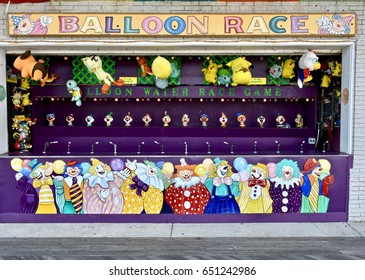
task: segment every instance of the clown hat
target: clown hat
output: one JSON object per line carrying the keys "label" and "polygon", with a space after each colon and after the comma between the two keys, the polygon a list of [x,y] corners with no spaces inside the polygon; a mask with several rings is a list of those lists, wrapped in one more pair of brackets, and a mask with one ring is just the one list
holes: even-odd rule
{"label": "clown hat", "polygon": [[14,26],[16,28],[18,27],[20,22],[20,21],[24,18],[20,16],[16,16],[8,15],[10,16]]}
{"label": "clown hat", "polygon": [[342,20],[345,24],[349,25],[353,18],[353,16],[349,16],[347,17],[343,17]]}
{"label": "clown hat", "polygon": [[313,169],[319,166],[320,166],[320,162],[318,161],[314,158],[310,158],[306,160],[304,164],[304,170],[302,172],[303,174],[311,172]]}
{"label": "clown hat", "polygon": [[33,159],[33,160],[28,163],[30,164],[28,164],[32,171],[38,168],[42,163],[38,162],[38,159]]}
{"label": "clown hat", "polygon": [[95,167],[100,165],[101,164],[103,163],[97,159],[91,158],[92,166],[94,166]]}
{"label": "clown hat", "polygon": [[214,166],[217,166],[223,162],[223,160],[221,160],[221,159],[217,157],[217,158],[214,159]]}
{"label": "clown hat", "polygon": [[187,170],[194,172],[194,170],[196,166],[197,165],[188,165],[185,160],[186,159],[182,158],[180,159],[181,165],[175,165],[175,167],[177,171],[178,174],[180,171]]}
{"label": "clown hat", "polygon": [[76,165],[78,163],[74,160],[70,160],[66,165],[69,167],[72,167]]}

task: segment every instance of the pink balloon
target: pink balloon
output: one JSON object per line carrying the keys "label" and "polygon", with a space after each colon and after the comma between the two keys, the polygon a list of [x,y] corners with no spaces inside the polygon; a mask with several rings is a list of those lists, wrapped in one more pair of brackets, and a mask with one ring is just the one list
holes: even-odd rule
{"label": "pink balloon", "polygon": [[267,166],[269,174],[270,179],[271,178],[273,178],[277,177],[276,172],[276,164],[274,163],[268,163]]}
{"label": "pink balloon", "polygon": [[23,167],[29,167],[30,160],[28,159],[24,159],[23,162]]}

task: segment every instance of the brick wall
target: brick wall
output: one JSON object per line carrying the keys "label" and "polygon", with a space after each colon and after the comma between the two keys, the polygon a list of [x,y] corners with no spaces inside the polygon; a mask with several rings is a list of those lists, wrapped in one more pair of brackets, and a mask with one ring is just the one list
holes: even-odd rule
{"label": "brick wall", "polygon": [[[68,2],[53,1],[53,3],[10,5],[9,9],[9,13],[24,12],[52,12],[56,13],[69,12],[80,12],[127,13],[167,13],[171,12],[184,13],[277,13],[292,13],[310,13],[355,12],[357,16],[356,59],[355,80],[355,92],[354,133],[353,137],[354,141],[354,163],[350,178],[350,220],[355,221],[365,220],[365,125],[365,120],[364,116],[365,106],[365,67],[362,63],[365,65],[365,55],[364,16],[365,5],[363,1],[326,1],[275,2],[275,5],[267,2],[209,2],[197,1],[193,2],[181,1],[132,2],[124,1],[103,1],[102,3],[91,1],[80,1]],[[5,11],[6,5],[0,5],[0,40],[8,40],[6,26],[7,28],[6,16]],[[62,40],[58,38],[54,40]]]}

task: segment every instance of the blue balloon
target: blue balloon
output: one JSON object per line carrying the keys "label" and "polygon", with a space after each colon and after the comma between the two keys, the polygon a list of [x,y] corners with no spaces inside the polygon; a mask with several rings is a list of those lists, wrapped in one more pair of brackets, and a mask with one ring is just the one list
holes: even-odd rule
{"label": "blue balloon", "polygon": [[28,178],[30,178],[30,175],[31,171],[28,167],[24,167],[20,170],[20,174],[21,173]]}
{"label": "blue balloon", "polygon": [[82,162],[81,165],[82,169],[82,173],[83,175],[88,172],[91,166],[88,162]]}
{"label": "blue balloon", "polygon": [[247,164],[248,164],[246,160],[245,159],[241,157],[238,157],[234,160],[233,165],[234,167],[238,172],[246,169],[247,168]]}

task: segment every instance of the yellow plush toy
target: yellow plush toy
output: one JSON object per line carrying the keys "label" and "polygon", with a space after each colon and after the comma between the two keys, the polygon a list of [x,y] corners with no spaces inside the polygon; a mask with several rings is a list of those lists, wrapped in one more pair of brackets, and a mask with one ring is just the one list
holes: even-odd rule
{"label": "yellow plush toy", "polygon": [[166,58],[159,56],[156,58],[155,58],[152,64],[152,73],[159,79],[168,79],[171,74],[172,69],[170,63]]}
{"label": "yellow plush toy", "polygon": [[284,78],[291,79],[295,77],[294,69],[295,65],[295,60],[291,59],[286,59],[285,62],[282,63],[282,77]]}
{"label": "yellow plush toy", "polygon": [[233,86],[242,85],[248,85],[252,82],[252,77],[251,73],[249,69],[252,64],[243,57],[240,57],[226,64],[227,66],[231,67],[232,71],[232,81],[231,85]]}
{"label": "yellow plush toy", "polygon": [[209,62],[208,68],[203,68],[202,71],[204,75],[204,78],[207,83],[214,84],[217,82],[217,76],[218,70],[220,67],[221,69],[223,65],[219,65],[213,62],[211,58]]}

